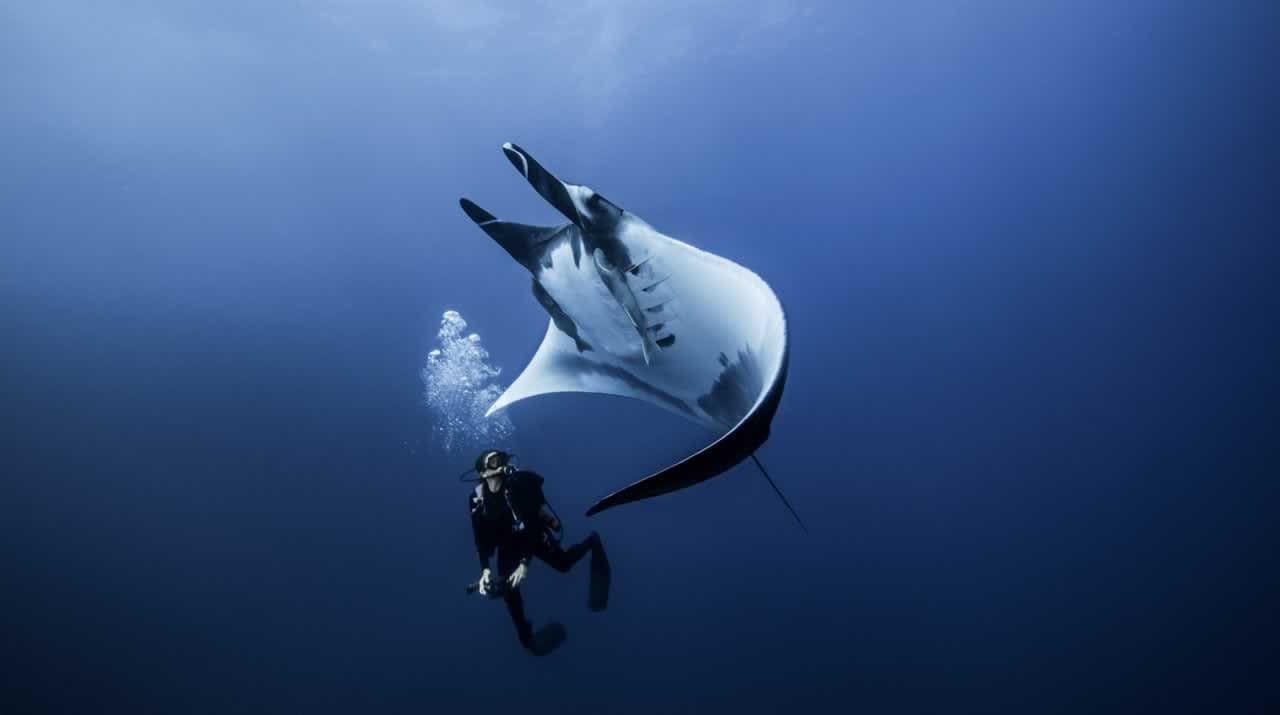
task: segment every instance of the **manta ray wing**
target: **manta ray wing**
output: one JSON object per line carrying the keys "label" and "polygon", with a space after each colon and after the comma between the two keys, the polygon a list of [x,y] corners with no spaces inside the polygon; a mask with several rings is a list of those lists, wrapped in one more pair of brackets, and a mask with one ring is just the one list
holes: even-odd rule
{"label": "manta ray wing", "polygon": [[536,354],[520,375],[503,393],[486,412],[488,416],[521,400],[551,393],[578,392],[605,394],[642,400],[671,411],[684,417],[693,418],[684,402],[632,374],[629,370],[613,361],[596,359],[592,353],[579,351],[573,338],[566,334],[552,319],[549,323],[543,340]]}
{"label": "manta ray wing", "polygon": [[703,449],[675,464],[637,481],[600,499],[585,512],[589,516],[616,506],[661,495],[688,487],[727,471],[751,456],[768,438],[772,420],[780,402],[785,382],[787,357],[784,352],[781,367],[774,382],[770,384],[757,403],[740,422],[722,436]]}
{"label": "manta ray wing", "polygon": [[752,272],[732,262],[661,235],[652,239],[655,262],[671,272],[658,283],[673,295],[660,306],[669,318],[658,326],[675,340],[661,352],[652,370],[637,370],[639,375],[649,377],[660,387],[680,395],[697,392],[689,401],[694,419],[720,435],[704,448],[682,460],[602,498],[587,510],[589,516],[613,507],[682,489],[723,473],[748,458],[766,441],[783,393],[790,356],[784,309],[768,285]]}

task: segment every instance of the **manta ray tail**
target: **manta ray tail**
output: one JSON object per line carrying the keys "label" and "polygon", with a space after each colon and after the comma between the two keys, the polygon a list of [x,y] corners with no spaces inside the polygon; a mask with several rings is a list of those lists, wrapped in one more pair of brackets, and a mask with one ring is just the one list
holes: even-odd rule
{"label": "manta ray tail", "polygon": [[753,452],[750,456],[754,462],[770,485],[794,518],[802,530],[805,534],[809,533],[807,528],[790,503],[770,476]]}

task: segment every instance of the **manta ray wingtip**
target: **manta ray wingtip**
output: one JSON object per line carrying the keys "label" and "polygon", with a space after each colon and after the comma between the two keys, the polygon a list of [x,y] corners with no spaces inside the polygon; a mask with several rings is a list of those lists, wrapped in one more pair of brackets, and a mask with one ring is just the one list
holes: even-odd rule
{"label": "manta ray wingtip", "polygon": [[520,171],[522,175],[528,178],[530,172],[529,161],[526,153],[519,147],[510,142],[506,142],[502,146],[504,153],[515,168]]}
{"label": "manta ray wingtip", "polygon": [[460,206],[470,219],[477,224],[482,224],[496,220],[496,218],[470,200],[462,197],[459,201]]}

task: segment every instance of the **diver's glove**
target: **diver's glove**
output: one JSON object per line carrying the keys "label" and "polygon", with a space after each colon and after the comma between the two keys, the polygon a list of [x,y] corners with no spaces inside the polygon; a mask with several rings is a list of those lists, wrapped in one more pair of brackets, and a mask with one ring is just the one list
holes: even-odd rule
{"label": "diver's glove", "polygon": [[519,564],[507,580],[510,588],[518,588],[526,577],[528,571],[527,560],[521,560]]}
{"label": "diver's glove", "polygon": [[478,590],[481,595],[487,595],[491,584],[491,576],[490,569],[486,568],[482,572],[481,576],[478,582]]}

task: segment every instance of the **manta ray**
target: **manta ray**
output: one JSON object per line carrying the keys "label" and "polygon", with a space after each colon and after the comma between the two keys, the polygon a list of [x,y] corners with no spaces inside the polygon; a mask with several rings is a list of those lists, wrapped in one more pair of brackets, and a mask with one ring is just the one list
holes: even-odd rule
{"label": "manta ray", "polygon": [[788,336],[784,309],[767,282],[743,266],[660,233],[636,215],[621,208],[590,188],[557,179],[520,146],[503,144],[504,154],[539,194],[569,221],[557,226],[532,226],[500,220],[464,197],[459,201],[465,214],[532,275],[532,295],[551,317],[541,345],[525,369],[488,410],[488,415],[526,398],[557,392],[601,393],[643,400],[710,429],[719,436],[699,451],[668,467],[606,495],[587,510],[589,516],[610,508],[682,489],[718,475],[751,457],[803,529],[804,525],[753,453],[767,440],[783,391],[788,365]]}

